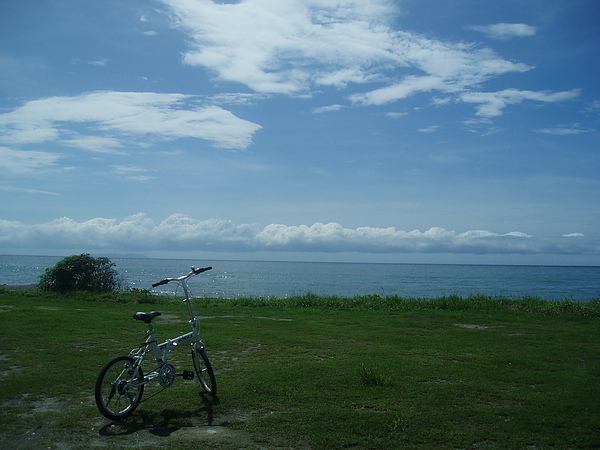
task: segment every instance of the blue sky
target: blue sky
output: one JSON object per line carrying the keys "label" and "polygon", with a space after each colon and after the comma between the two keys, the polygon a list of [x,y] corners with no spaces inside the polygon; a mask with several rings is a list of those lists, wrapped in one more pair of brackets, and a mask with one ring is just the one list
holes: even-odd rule
{"label": "blue sky", "polygon": [[106,0],[99,2],[72,0],[21,0],[1,3],[0,17],[0,253],[62,255],[82,252],[213,259],[526,264],[600,264],[600,93],[597,60],[600,53],[600,4],[594,0],[395,0],[252,0],[230,1],[188,0]]}

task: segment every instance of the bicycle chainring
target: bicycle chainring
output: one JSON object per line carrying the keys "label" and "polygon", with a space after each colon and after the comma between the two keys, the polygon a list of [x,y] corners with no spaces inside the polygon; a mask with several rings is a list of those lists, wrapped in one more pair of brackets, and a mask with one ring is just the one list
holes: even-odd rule
{"label": "bicycle chainring", "polygon": [[164,388],[168,388],[172,386],[175,380],[176,373],[176,369],[173,365],[169,363],[165,363],[158,371],[158,380],[160,385]]}

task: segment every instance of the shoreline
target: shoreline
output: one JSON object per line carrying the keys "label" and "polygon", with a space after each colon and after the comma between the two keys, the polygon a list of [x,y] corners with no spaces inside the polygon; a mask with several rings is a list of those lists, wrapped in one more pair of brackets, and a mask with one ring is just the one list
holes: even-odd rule
{"label": "shoreline", "polygon": [[13,285],[1,284],[0,287],[1,288],[9,290],[18,291],[32,291],[38,289],[38,284],[15,285]]}

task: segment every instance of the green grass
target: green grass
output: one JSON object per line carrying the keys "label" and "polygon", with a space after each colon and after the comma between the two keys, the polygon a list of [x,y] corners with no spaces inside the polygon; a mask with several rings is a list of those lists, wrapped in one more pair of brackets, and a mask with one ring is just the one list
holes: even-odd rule
{"label": "green grass", "polygon": [[[477,296],[466,299],[454,296],[430,300],[372,296],[349,299],[309,295],[286,299],[198,299],[196,309],[203,316],[202,331],[217,377],[219,396],[215,401],[201,394],[197,383],[178,380],[172,388],[151,398],[159,389],[149,388],[144,395],[149,399],[123,424],[113,425],[99,414],[93,402],[93,385],[103,363],[141,343],[146,326],[130,317],[138,310],[160,310],[164,315],[155,321],[158,339],[172,337],[188,331],[179,301],[151,296],[146,292],[92,296],[81,292],[65,298],[35,292],[13,292],[0,290],[0,444],[27,448],[40,435],[44,447],[134,446],[153,447],[167,440],[172,448],[199,448],[198,442],[178,434],[211,424],[251,437],[249,441],[211,442],[223,448],[378,448],[595,448],[600,447],[600,302],[548,302],[533,298],[508,299]],[[187,349],[172,360],[178,369],[192,368]]]}

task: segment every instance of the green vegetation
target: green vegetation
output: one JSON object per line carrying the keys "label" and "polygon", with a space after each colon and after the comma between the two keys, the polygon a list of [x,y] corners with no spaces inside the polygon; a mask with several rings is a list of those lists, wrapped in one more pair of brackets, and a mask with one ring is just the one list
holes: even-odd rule
{"label": "green vegetation", "polygon": [[65,258],[58,262],[54,267],[47,269],[44,274],[40,277],[39,289],[46,291],[51,291],[63,293],[69,291],[110,292],[119,290],[121,284],[119,274],[115,268],[115,264],[105,257],[95,258],[85,253],[78,255],[73,255]]}
{"label": "green vegetation", "polygon": [[[287,298],[250,298],[230,299],[226,300],[227,304],[234,306],[290,308],[315,308],[321,310],[351,310],[403,312],[419,310],[482,311],[510,310],[545,315],[564,314],[594,317],[600,317],[600,298],[587,302],[582,302],[571,300],[549,301],[534,297],[515,298],[480,295],[476,295],[465,298],[455,295],[430,299],[420,298],[405,298],[397,296],[387,296],[383,297],[376,294],[349,298],[330,296],[319,296],[312,294],[308,294]],[[199,304],[203,307],[215,306],[223,303],[223,299],[207,299],[198,299]]]}
{"label": "green vegetation", "polygon": [[[286,299],[198,299],[196,309],[201,314],[203,335],[219,384],[219,399],[203,395],[197,382],[179,380],[167,391],[151,388],[144,394],[147,399],[130,419],[113,425],[94,408],[93,386],[102,364],[140,344],[146,327],[131,318],[148,303],[164,314],[155,321],[158,338],[170,338],[189,330],[180,300],[153,296],[147,291],[103,294],[79,293],[66,295],[0,290],[0,445],[25,448],[48,447],[87,448],[91,446],[153,448],[164,443],[172,448],[429,448],[591,448],[600,447],[600,300],[586,303],[480,297],[462,298],[454,296],[430,300],[372,296],[349,299],[309,295]],[[174,363],[179,370],[192,368],[187,349],[174,352]]]}

